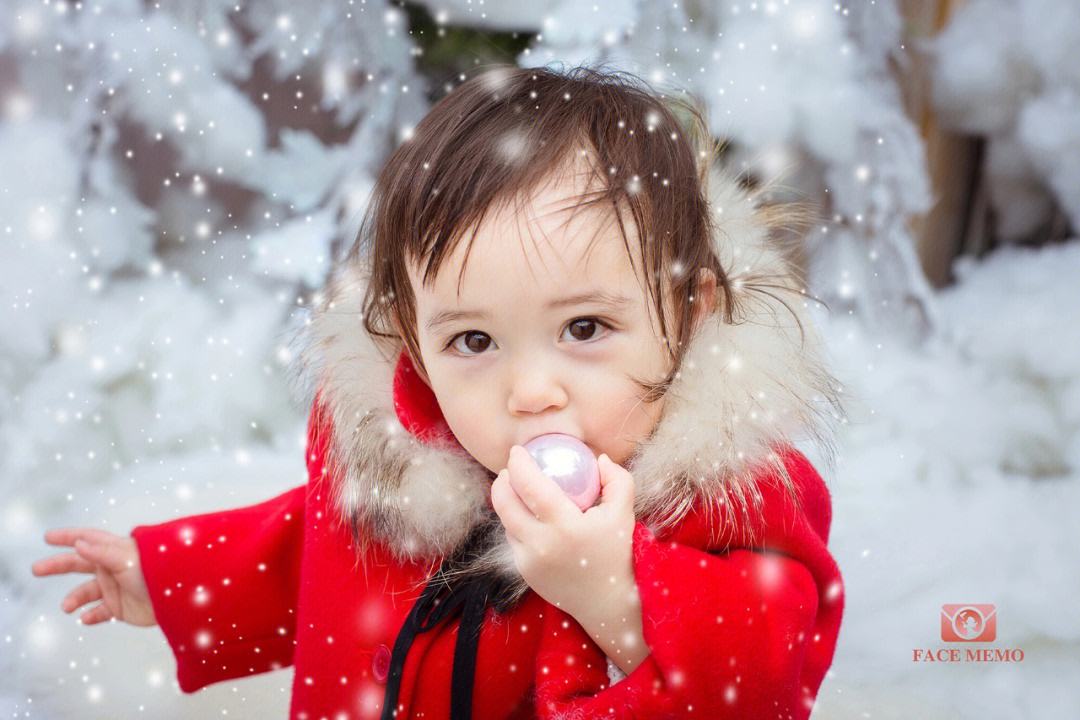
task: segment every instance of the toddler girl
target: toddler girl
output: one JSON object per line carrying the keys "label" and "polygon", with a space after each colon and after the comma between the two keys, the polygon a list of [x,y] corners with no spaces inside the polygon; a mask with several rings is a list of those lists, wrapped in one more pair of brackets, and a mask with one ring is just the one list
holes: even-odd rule
{"label": "toddler girl", "polygon": [[[62,602],[67,613],[100,599],[81,616],[88,625],[111,619],[160,627],[176,658],[179,686],[186,693],[220,681],[294,665],[290,718],[807,718],[833,654],[844,602],[839,571],[827,548],[831,500],[822,479],[792,442],[804,434],[830,448],[829,429],[840,410],[835,383],[824,366],[797,276],[769,234],[781,215],[756,207],[734,181],[713,170],[702,119],[692,106],[661,97],[630,75],[582,68],[571,70],[496,68],[464,82],[435,106],[381,170],[362,231],[332,276],[298,342],[294,375],[310,401],[306,483],[259,504],[135,527],[127,538],[92,529],[50,530],[46,542],[75,550],[36,562],[34,573],[94,572]],[[520,447],[538,435],[556,432],[577,436],[599,457],[602,492],[597,504],[582,512]]]}

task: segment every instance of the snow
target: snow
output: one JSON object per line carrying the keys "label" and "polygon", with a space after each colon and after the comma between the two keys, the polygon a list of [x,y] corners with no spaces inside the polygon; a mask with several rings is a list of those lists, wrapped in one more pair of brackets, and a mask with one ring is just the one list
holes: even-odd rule
{"label": "snow", "polygon": [[[408,38],[386,33],[383,16],[405,16],[381,0],[290,15],[295,5],[271,0],[243,6],[219,0],[146,4],[132,0],[109,0],[96,4],[19,2],[5,8],[0,40],[6,72],[0,86],[0,235],[5,247],[0,269],[0,469],[7,491],[0,507],[0,669],[0,715],[7,717],[161,716],[166,717],[285,717],[292,673],[272,673],[182,697],[175,680],[175,662],[162,634],[116,623],[85,627],[59,609],[61,598],[84,578],[33,578],[31,561],[63,551],[43,543],[45,528],[88,525],[126,534],[134,525],[258,502],[306,481],[304,443],[308,408],[299,405],[285,376],[291,331],[343,240],[351,240],[373,182],[399,128],[417,122],[425,108],[425,83],[413,69]],[[258,77],[274,94],[253,92]]]}
{"label": "snow", "polygon": [[331,213],[325,211],[316,214],[290,220],[278,228],[262,233],[252,240],[254,270],[283,279],[305,282],[309,287],[318,287],[330,268],[330,244],[336,233],[336,225]]}
{"label": "snow", "polygon": [[11,637],[0,656],[4,677],[0,689],[0,708],[41,718],[84,718],[93,687],[96,700],[89,703],[101,717],[212,717],[226,714],[237,717],[286,717],[292,671],[253,676],[239,683],[221,683],[195,695],[183,696],[175,682],[175,661],[159,630],[112,623],[85,627],[78,624],[78,613],[67,615],[60,610],[61,599],[75,584],[74,577],[33,579],[28,568],[34,560],[57,551],[41,542],[43,527],[90,526],[125,535],[133,526],[258,502],[305,481],[302,426],[294,426],[278,446],[200,450],[129,467],[101,483],[80,489],[66,482],[71,498],[56,490],[29,490],[21,493],[32,521],[13,524],[10,503],[3,519],[6,541],[0,561],[5,570],[0,607],[4,634]]}
{"label": "snow", "polygon": [[[933,347],[909,350],[885,334],[871,334],[854,322],[831,318],[825,333],[857,408],[845,430],[835,476],[831,480],[834,525],[829,543],[845,576],[846,604],[835,661],[819,695],[816,718],[953,717],[957,718],[1074,717],[1080,712],[1080,693],[1061,680],[1080,673],[1080,616],[1069,608],[1080,589],[1074,550],[1080,543],[1080,528],[1072,518],[1080,501],[1080,337],[1061,324],[1072,308],[1080,307],[1080,286],[1074,280],[1080,262],[1080,239],[1065,244],[1038,250],[1005,248],[978,264],[967,259],[958,265],[959,284],[938,296],[949,330]],[[1024,649],[1026,658],[1019,664],[924,664],[911,661],[914,648],[942,648],[938,616],[943,603],[995,603],[999,614],[996,647]]]}

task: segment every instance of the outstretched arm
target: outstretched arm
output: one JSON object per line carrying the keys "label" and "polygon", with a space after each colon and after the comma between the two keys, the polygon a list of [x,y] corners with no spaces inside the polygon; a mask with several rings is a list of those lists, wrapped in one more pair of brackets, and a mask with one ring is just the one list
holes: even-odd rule
{"label": "outstretched arm", "polygon": [[292,663],[306,492],[306,485],[294,488],[269,500],[246,507],[186,517],[159,524],[137,526],[130,532],[139,549],[155,616],[176,658],[178,680],[182,691],[191,693],[210,683],[285,667]]}

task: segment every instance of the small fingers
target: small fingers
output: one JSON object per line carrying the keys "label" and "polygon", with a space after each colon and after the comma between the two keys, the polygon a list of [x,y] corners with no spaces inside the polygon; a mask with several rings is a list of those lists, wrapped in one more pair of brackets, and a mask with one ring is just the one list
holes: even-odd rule
{"label": "small fingers", "polygon": [[102,598],[102,589],[97,579],[92,579],[80,585],[70,592],[63,600],[61,604],[61,609],[66,613],[70,613],[91,602]]}
{"label": "small fingers", "polygon": [[558,485],[541,471],[527,450],[518,444],[511,448],[508,466],[510,484],[534,517],[546,522],[556,521],[567,515],[570,509],[578,510]]}
{"label": "small fingers", "polygon": [[133,567],[134,563],[133,559],[129,557],[125,549],[115,544],[95,543],[90,543],[80,538],[75,541],[74,548],[79,555],[93,563],[100,565],[115,574]]}
{"label": "small fingers", "polygon": [[33,563],[31,567],[32,573],[36,576],[43,576],[68,573],[72,572],[91,573],[95,571],[94,564],[75,553],[64,553],[39,560]]}
{"label": "small fingers", "polygon": [[102,542],[113,537],[113,534],[106,531],[90,528],[56,528],[46,531],[44,538],[46,543],[52,545],[73,546],[77,539],[81,539],[91,541]]}
{"label": "small fingers", "polygon": [[114,616],[102,602],[83,613],[80,620],[83,624],[88,625],[96,624],[110,620]]}

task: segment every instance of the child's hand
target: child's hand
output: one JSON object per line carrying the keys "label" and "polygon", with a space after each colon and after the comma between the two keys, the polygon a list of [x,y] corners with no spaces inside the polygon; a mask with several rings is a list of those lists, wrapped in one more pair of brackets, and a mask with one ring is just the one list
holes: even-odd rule
{"label": "child's hand", "polygon": [[613,594],[636,590],[633,577],[632,542],[635,519],[633,506],[634,482],[631,474],[602,454],[598,461],[601,486],[601,502],[582,513],[555,482],[543,474],[525,449],[516,445],[511,448],[508,467],[501,471],[491,485],[492,505],[504,525],[519,571],[531,588],[548,602],[559,607],[577,619],[604,613],[604,606],[613,601]]}
{"label": "child's hand", "polygon": [[38,576],[75,572],[94,574],[94,578],[74,588],[62,601],[61,608],[68,614],[95,600],[103,601],[81,614],[81,621],[89,626],[115,618],[133,625],[146,627],[157,625],[146,584],[142,573],[137,546],[134,539],[91,528],[51,529],[44,534],[47,544],[73,547],[76,552],[59,554],[35,562],[32,566],[33,575]]}

